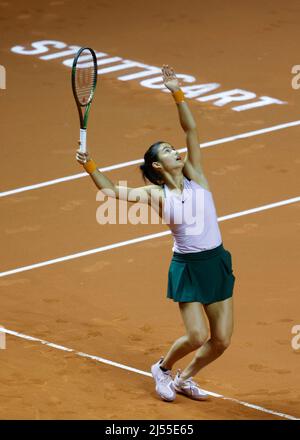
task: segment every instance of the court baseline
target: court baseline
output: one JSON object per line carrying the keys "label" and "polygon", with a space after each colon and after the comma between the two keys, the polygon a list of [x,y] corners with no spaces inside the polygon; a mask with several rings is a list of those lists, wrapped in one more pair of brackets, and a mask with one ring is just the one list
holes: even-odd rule
{"label": "court baseline", "polygon": [[[4,333],[9,334],[22,339],[38,342],[44,345],[60,350],[64,351],[71,352],[78,356],[96,361],[126,370],[142,375],[149,377],[152,377],[151,373],[108,360],[104,358],[71,349],[64,346],[53,343],[37,338],[17,332],[4,328],[0,328],[0,333]],[[207,394],[213,397],[218,398],[236,403],[262,412],[267,413],[280,417],[291,420],[300,420],[293,416],[287,414],[274,411],[263,407],[258,405],[253,404],[233,398],[228,397],[206,390],[204,390]]]}

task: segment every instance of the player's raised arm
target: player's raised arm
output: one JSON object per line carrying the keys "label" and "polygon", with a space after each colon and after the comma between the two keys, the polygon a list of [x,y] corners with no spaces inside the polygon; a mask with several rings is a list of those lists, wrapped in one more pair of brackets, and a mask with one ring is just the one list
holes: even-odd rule
{"label": "player's raised arm", "polygon": [[194,170],[202,174],[203,173],[201,159],[201,154],[197,127],[191,111],[186,101],[184,101],[184,94],[180,87],[179,81],[175,73],[173,68],[167,65],[163,65],[162,71],[163,75],[164,84],[172,93],[176,103],[179,115],[181,125],[186,134],[187,154],[185,158],[185,162],[188,166],[192,166]]}
{"label": "player's raised arm", "polygon": [[98,189],[108,196],[131,202],[137,202],[141,203],[150,204],[151,202],[151,197],[153,194],[153,190],[158,186],[154,185],[149,185],[141,187],[133,188],[125,186],[121,186],[117,185],[113,182],[101,172],[100,172],[95,163],[91,158],[88,152],[82,152],[78,149],[76,153],[76,158],[79,163],[83,165],[84,169],[88,172]]}

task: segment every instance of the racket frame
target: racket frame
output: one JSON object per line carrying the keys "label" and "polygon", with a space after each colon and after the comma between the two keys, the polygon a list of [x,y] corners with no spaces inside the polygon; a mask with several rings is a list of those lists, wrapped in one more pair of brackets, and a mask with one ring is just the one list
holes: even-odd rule
{"label": "racket frame", "polygon": [[[80,145],[79,149],[82,153],[87,151],[86,144],[86,135],[87,125],[91,104],[93,100],[97,83],[97,76],[98,78],[97,70],[98,68],[96,55],[93,49],[89,47],[81,47],[77,53],[73,61],[71,79],[73,95],[77,106],[79,115],[80,123]],[[94,64],[95,72],[96,72],[89,100],[86,105],[81,104],[78,98],[76,90],[76,83],[75,85],[76,78],[77,62],[81,54],[85,50],[90,51],[92,57],[92,61]],[[83,108],[85,108],[84,115],[83,112]]]}

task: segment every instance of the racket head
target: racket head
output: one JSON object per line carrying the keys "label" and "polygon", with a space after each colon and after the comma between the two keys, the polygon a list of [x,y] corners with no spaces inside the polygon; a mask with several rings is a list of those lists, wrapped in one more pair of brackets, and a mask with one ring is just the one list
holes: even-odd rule
{"label": "racket head", "polygon": [[86,129],[88,117],[92,100],[93,100],[97,83],[97,59],[94,50],[88,47],[81,47],[77,53],[73,61],[72,70],[72,90],[78,108],[80,120],[80,125],[81,129]]}

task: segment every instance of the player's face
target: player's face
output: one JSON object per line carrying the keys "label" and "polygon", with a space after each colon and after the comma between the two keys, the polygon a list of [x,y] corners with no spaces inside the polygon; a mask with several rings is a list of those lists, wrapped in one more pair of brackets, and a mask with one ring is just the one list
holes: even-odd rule
{"label": "player's face", "polygon": [[164,168],[169,169],[176,168],[183,165],[183,161],[182,161],[181,157],[177,151],[171,144],[167,143],[164,143],[160,145],[159,154],[159,158],[161,163],[163,164]]}

